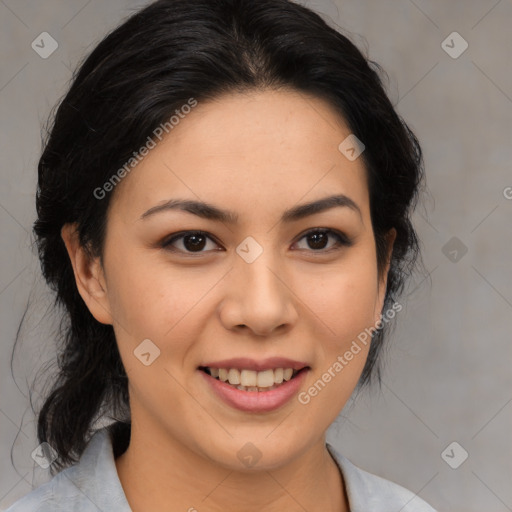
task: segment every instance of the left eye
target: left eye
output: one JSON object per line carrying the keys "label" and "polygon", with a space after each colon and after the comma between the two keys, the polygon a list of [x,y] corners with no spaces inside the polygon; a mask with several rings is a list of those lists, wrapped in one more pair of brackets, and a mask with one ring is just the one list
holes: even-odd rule
{"label": "left eye", "polygon": [[[221,250],[218,245],[206,232],[200,231],[188,231],[175,235],[162,244],[162,247],[174,252],[193,253],[209,252],[204,250],[208,244],[208,240],[212,242],[214,247],[210,250]],[[322,229],[316,228],[305,233],[299,240],[299,242],[305,238],[309,247],[314,252],[326,252],[339,247],[352,245],[351,241],[345,234],[329,229]],[[328,245],[329,238],[334,238],[336,242],[326,249],[326,245]],[[179,240],[181,247],[174,246]]]}
{"label": "left eye", "polygon": [[[347,236],[340,232],[329,229],[317,229],[311,230],[303,235],[299,240],[308,239],[308,245],[316,252],[327,252],[333,249],[339,248],[342,246],[348,246],[352,245],[352,241]],[[328,242],[329,237],[335,238],[336,242],[329,249],[325,250],[325,247]]]}

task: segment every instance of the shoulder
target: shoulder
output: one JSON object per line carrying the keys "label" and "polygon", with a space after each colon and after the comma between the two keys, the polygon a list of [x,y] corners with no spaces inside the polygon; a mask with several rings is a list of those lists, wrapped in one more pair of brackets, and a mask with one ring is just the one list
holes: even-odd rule
{"label": "shoulder", "polygon": [[6,512],[64,512],[63,504],[66,503],[66,510],[69,510],[70,504],[74,505],[81,502],[80,491],[72,482],[70,478],[73,472],[71,467],[65,470],[53,477],[50,481],[43,484],[18,500],[7,509]]}
{"label": "shoulder", "polygon": [[394,512],[399,510],[403,512],[437,512],[416,494],[398,484],[368,472],[356,466],[331,445],[327,444],[329,450],[339,467],[344,479],[351,512],[366,512],[370,510],[374,512]]}
{"label": "shoulder", "polygon": [[129,512],[130,509],[117,474],[114,459],[112,442],[106,427],[93,435],[81,457],[78,463],[60,472],[49,481],[30,492],[10,506],[6,512],[67,512],[71,510],[80,510],[80,512],[97,512],[101,510],[114,510],[118,512]]}

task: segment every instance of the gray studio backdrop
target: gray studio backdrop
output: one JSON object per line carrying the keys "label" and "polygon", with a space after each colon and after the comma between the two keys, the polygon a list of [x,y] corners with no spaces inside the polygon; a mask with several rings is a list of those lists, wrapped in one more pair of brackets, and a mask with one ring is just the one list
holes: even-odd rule
{"label": "gray studio backdrop", "polygon": [[[421,240],[428,277],[417,275],[408,287],[395,332],[386,350],[382,390],[367,391],[349,403],[329,432],[329,440],[357,465],[411,489],[441,511],[503,512],[512,510],[512,339],[512,274],[510,270],[512,239],[512,0],[371,0],[323,1],[305,2],[338,27],[389,73],[388,91],[393,103],[418,136],[424,149],[429,195],[425,196],[414,218]],[[74,66],[108,30],[144,3],[131,0],[45,0],[0,0],[0,121],[1,125],[0,218],[0,315],[1,319],[0,422],[0,511],[50,477],[49,472],[35,463],[31,455],[37,447],[33,412],[30,407],[27,387],[39,371],[54,363],[51,340],[56,328],[46,312],[52,300],[40,279],[38,263],[30,247],[37,162],[41,145],[41,124],[67,88]],[[13,362],[15,381],[10,370],[11,353],[19,322],[30,297],[32,303]],[[40,385],[32,400],[37,408],[45,391]]]}

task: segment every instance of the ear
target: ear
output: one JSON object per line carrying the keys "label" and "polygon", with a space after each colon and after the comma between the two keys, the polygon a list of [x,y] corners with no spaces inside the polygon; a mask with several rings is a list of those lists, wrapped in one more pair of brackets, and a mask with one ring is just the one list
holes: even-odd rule
{"label": "ear", "polygon": [[75,279],[79,293],[86,304],[91,313],[98,322],[105,324],[112,324],[112,318],[109,305],[107,291],[106,282],[103,270],[99,257],[92,258],[88,252],[80,243],[76,224],[65,224],[61,231],[61,236],[64,242],[73,268]]}
{"label": "ear", "polygon": [[396,238],[397,233],[395,228],[391,228],[386,235],[387,246],[386,255],[386,265],[378,283],[378,296],[376,304],[375,316],[375,323],[379,322],[380,318],[384,304],[385,297],[387,284],[387,280],[391,262],[391,257],[393,249],[394,242]]}

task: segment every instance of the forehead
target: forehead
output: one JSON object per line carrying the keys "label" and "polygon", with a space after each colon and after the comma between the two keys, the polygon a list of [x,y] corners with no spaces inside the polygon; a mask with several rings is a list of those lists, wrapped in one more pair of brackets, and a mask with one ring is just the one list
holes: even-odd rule
{"label": "forehead", "polygon": [[118,185],[113,201],[113,207],[127,216],[140,216],[147,209],[175,197],[206,200],[211,203],[228,205],[230,210],[266,212],[271,209],[282,211],[294,203],[312,200],[336,193],[344,194],[352,198],[363,211],[368,207],[366,171],[361,157],[351,162],[337,147],[350,133],[350,129],[330,105],[321,99],[293,91],[282,90],[229,94],[207,102],[199,102],[189,114],[183,116],[166,137],[155,146]]}

